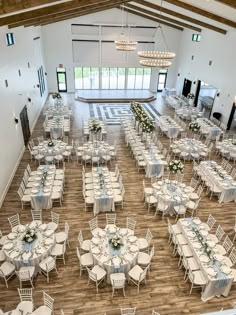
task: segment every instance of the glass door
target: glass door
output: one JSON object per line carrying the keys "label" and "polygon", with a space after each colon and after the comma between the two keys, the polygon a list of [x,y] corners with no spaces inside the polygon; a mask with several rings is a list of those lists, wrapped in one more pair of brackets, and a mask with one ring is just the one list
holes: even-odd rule
{"label": "glass door", "polygon": [[158,81],[157,92],[160,92],[165,88],[167,75],[167,70],[160,70],[159,72]]}
{"label": "glass door", "polygon": [[67,92],[67,88],[66,75],[66,69],[64,68],[57,68],[57,80],[58,88],[58,92]]}

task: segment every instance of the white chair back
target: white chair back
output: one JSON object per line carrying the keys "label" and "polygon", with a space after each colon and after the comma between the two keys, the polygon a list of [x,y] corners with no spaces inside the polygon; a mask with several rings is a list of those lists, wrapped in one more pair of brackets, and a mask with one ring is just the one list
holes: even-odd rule
{"label": "white chair back", "polygon": [[106,224],[109,225],[116,225],[116,214],[114,213],[106,213]]}
{"label": "white chair back", "polygon": [[212,229],[216,222],[215,218],[214,218],[210,213],[207,221],[207,225],[208,225],[210,229]]}
{"label": "white chair back", "polygon": [[59,225],[59,218],[60,218],[59,214],[58,214],[53,211],[51,211],[51,216],[52,222],[57,223],[55,224]]}
{"label": "white chair back", "polygon": [[53,309],[54,299],[50,296],[44,291],[43,292],[43,297],[44,305],[48,307],[48,308],[52,310],[53,313]]}
{"label": "white chair back", "polygon": [[41,209],[39,210],[31,210],[32,218],[33,221],[41,221],[42,223],[42,211]]}
{"label": "white chair back", "polygon": [[134,231],[135,230],[136,222],[136,221],[128,217],[127,218],[126,228],[131,230]]}
{"label": "white chair back", "polygon": [[8,220],[12,229],[17,226],[20,225],[20,220],[19,215],[18,213],[8,218]]}
{"label": "white chair back", "polygon": [[92,231],[97,228],[98,228],[98,222],[97,217],[94,218],[89,221],[90,230]]}
{"label": "white chair back", "polygon": [[18,287],[18,292],[21,302],[26,301],[31,301],[32,303],[33,299],[32,292],[33,292],[32,288],[28,288],[20,289]]}
{"label": "white chair back", "polygon": [[221,241],[221,240],[223,237],[225,233],[221,226],[219,225],[217,228],[216,232],[215,233],[215,234],[219,241]]}
{"label": "white chair back", "polygon": [[228,235],[227,235],[224,240],[223,245],[223,246],[226,251],[227,254],[231,249],[233,246],[233,242],[229,239]]}

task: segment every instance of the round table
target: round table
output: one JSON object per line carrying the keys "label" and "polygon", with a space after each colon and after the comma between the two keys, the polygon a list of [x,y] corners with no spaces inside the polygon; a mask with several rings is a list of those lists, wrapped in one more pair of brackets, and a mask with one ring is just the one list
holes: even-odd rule
{"label": "round table", "polygon": [[190,191],[188,187],[186,184],[178,182],[174,180],[170,180],[166,179],[163,181],[158,181],[152,184],[152,185],[154,189],[154,195],[157,199],[162,198],[168,205],[168,211],[170,215],[174,214],[173,206],[181,204],[186,204],[189,199],[189,195]]}
{"label": "round table", "polygon": [[173,142],[173,143],[171,147],[173,149],[177,149],[181,152],[179,156],[189,160],[192,159],[199,159],[200,153],[200,152],[207,151],[207,146],[200,141],[195,139],[189,138],[185,138]]}
{"label": "round table", "polygon": [[95,142],[90,141],[81,146],[80,145],[77,149],[80,153],[81,151],[81,155],[85,154],[93,156],[97,156],[100,157],[105,155],[109,155],[114,151],[114,147],[103,141],[93,141]]}
{"label": "round table", "polygon": [[[105,230],[101,230],[97,235],[92,238],[91,243],[91,251],[95,264],[102,266],[106,270],[107,274],[107,283],[110,283],[110,273],[123,272],[127,276],[130,269],[136,264],[139,250],[138,245],[138,241],[137,237],[131,234],[128,229],[124,228],[119,228],[115,226],[110,226]],[[122,244],[119,249],[115,249],[112,245],[112,241],[116,238],[118,238]]]}
{"label": "round table", "polygon": [[[54,231],[48,228],[46,224],[40,224],[34,221],[27,225],[22,225],[17,229],[7,235],[7,238],[4,244],[3,249],[7,261],[15,265],[17,271],[23,266],[35,266],[35,274],[39,272],[39,263],[44,259],[49,256],[55,243]],[[27,231],[34,231],[36,235],[36,239],[30,243],[25,242],[23,239]]]}
{"label": "round table", "polygon": [[41,154],[46,155],[51,155],[61,152],[65,151],[67,148],[68,144],[60,140],[53,140],[53,146],[48,145],[49,143],[48,141],[44,141],[41,143],[36,147],[35,147]]}

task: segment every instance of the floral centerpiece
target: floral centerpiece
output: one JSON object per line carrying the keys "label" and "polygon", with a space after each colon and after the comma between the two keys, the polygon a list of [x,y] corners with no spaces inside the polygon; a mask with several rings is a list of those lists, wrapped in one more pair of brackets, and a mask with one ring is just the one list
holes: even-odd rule
{"label": "floral centerpiece", "polygon": [[200,128],[200,125],[196,122],[192,122],[189,124],[189,128],[192,132],[196,133],[199,132]]}
{"label": "floral centerpiece", "polygon": [[122,240],[123,239],[119,236],[116,235],[112,237],[109,241],[109,243],[114,250],[119,250],[122,245],[123,245]]}
{"label": "floral centerpiece", "polygon": [[44,186],[45,182],[47,178],[47,173],[48,172],[44,171],[42,176],[41,181],[42,186]]}
{"label": "floral centerpiece", "polygon": [[58,98],[56,99],[61,99],[61,97],[60,93],[56,92],[54,92],[53,94],[52,92],[52,97],[53,99]]}
{"label": "floral centerpiece", "polygon": [[187,97],[188,99],[192,99],[193,100],[195,96],[193,93],[188,93]]}
{"label": "floral centerpiece", "polygon": [[25,243],[32,243],[37,237],[36,231],[33,229],[28,227],[25,232],[22,239]]}
{"label": "floral centerpiece", "polygon": [[48,141],[48,146],[51,147],[55,146],[54,145],[54,142],[51,140]]}
{"label": "floral centerpiece", "polygon": [[89,131],[92,133],[96,134],[100,132],[101,132],[102,129],[98,122],[94,121],[92,121],[91,125],[89,127]]}
{"label": "floral centerpiece", "polygon": [[173,160],[169,163],[168,167],[171,173],[175,173],[182,172],[184,167],[182,163],[180,163],[182,162],[177,160]]}

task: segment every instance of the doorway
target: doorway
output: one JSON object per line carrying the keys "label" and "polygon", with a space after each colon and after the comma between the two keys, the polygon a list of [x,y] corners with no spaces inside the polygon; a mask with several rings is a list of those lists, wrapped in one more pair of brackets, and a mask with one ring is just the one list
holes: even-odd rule
{"label": "doorway", "polygon": [[157,92],[163,92],[161,91],[165,88],[166,84],[167,74],[167,70],[160,70],[159,72],[158,79]]}
{"label": "doorway", "polygon": [[30,130],[28,117],[27,108],[25,105],[24,107],[20,114],[20,117],[22,129],[24,141],[25,146],[26,146],[29,140],[31,135]]}
{"label": "doorway", "polygon": [[58,92],[67,92],[67,86],[66,73],[66,69],[64,68],[57,68],[57,78]]}
{"label": "doorway", "polygon": [[191,89],[192,81],[191,81],[187,79],[185,79],[184,82],[182,93],[183,96],[188,97],[186,96],[190,93]]}

